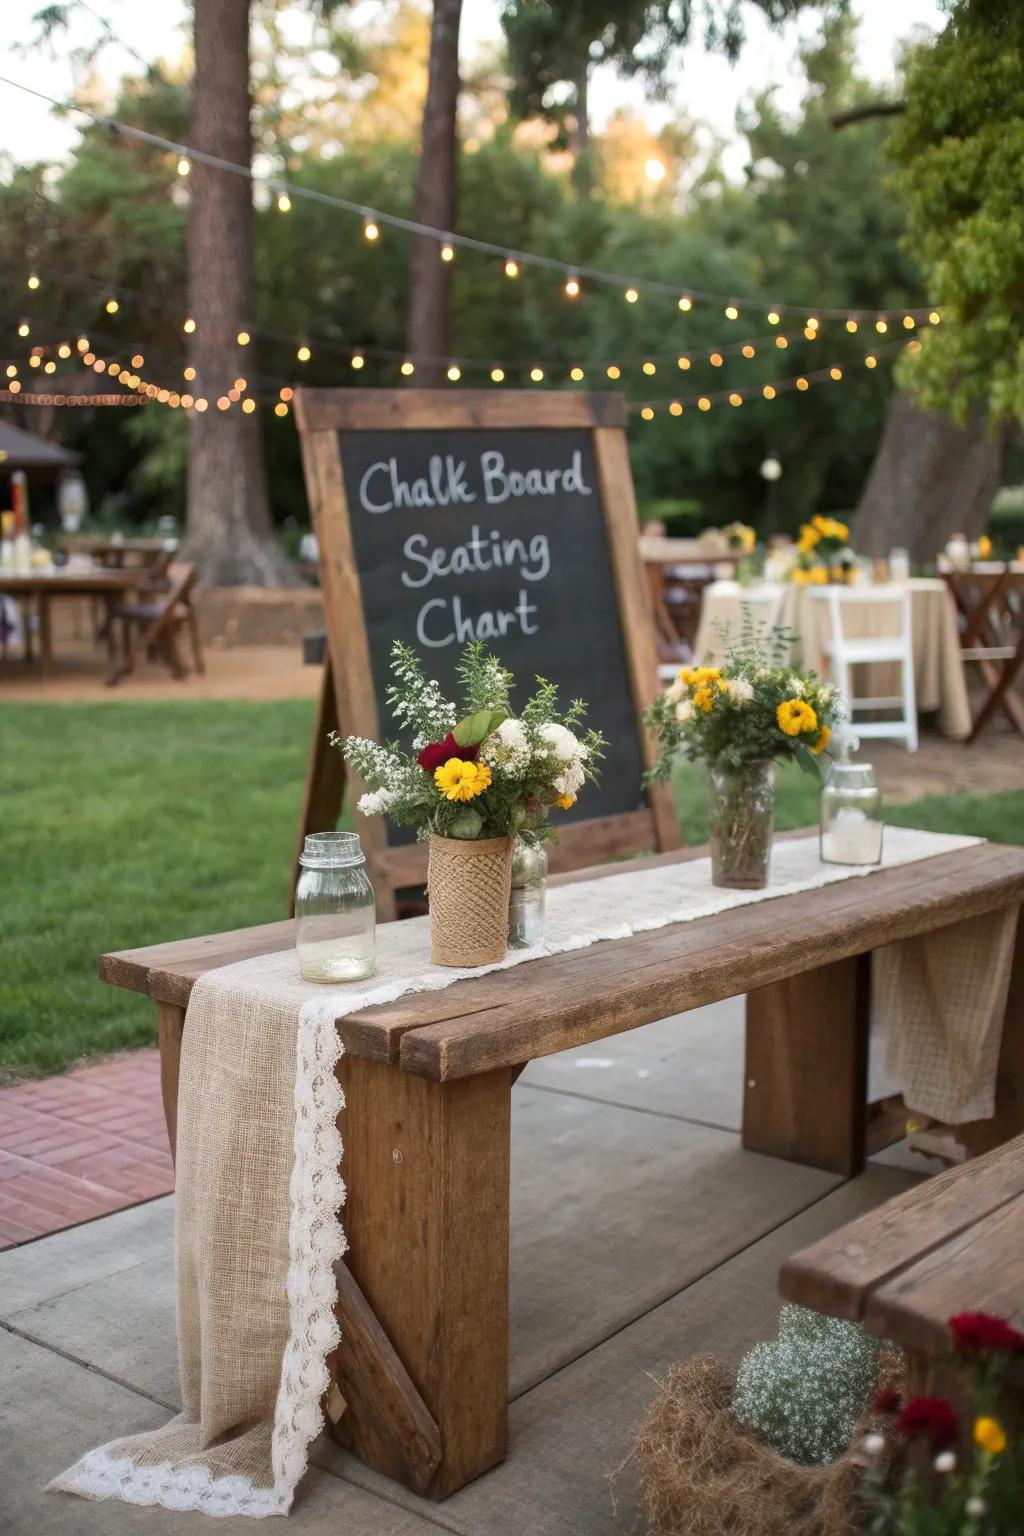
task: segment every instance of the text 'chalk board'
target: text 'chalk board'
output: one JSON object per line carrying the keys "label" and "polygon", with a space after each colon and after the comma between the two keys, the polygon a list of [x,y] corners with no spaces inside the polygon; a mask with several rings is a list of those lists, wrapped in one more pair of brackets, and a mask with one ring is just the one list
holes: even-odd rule
{"label": "text 'chalk board'", "polygon": [[[588,702],[588,723],[601,730],[609,742],[599,785],[588,787],[564,820],[587,819],[637,810],[643,805],[643,760],[591,437],[584,430],[455,430],[345,431],[340,445],[346,500],[376,695],[381,702],[390,679],[390,648],[396,638],[414,647],[448,696],[457,696],[456,664],[465,642],[483,639],[517,678],[520,705],[540,675],[556,683],[565,706],[576,696]],[[381,709],[382,736],[396,729]]]}

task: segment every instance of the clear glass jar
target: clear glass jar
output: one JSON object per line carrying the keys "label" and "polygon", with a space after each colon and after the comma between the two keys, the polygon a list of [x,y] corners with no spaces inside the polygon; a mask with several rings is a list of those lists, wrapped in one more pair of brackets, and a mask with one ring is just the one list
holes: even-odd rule
{"label": "clear glass jar", "polygon": [[510,896],[508,941],[511,948],[532,948],[543,941],[546,885],[548,866],[547,852],[543,844],[517,837],[513,851],[512,880]]}
{"label": "clear glass jar", "polygon": [[821,805],[820,855],[823,862],[846,865],[876,865],[881,862],[884,830],[882,798],[872,765],[839,759],[832,763],[822,791]]}
{"label": "clear glass jar", "polygon": [[713,886],[734,889],[760,889],[767,885],[773,834],[775,793],[775,762],[761,759],[730,766],[709,762],[709,834]]}
{"label": "clear glass jar", "polygon": [[302,868],[296,891],[296,944],[301,976],[306,980],[324,983],[348,982],[365,978],[373,972],[375,961],[375,900],[358,834],[343,832],[326,832],[307,835],[300,861]]}

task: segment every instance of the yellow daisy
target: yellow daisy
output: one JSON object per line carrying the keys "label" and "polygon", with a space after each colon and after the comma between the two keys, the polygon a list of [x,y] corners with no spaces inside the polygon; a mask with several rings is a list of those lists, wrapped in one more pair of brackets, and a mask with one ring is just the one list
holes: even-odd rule
{"label": "yellow daisy", "polygon": [[453,757],[435,770],[434,781],[438,790],[450,801],[471,801],[491,785],[491,770],[487,764],[468,761]]}
{"label": "yellow daisy", "polygon": [[556,798],[555,804],[561,809],[566,810],[570,808],[575,803],[576,795],[562,795]]}
{"label": "yellow daisy", "polygon": [[826,725],[822,725],[817,738],[811,746],[810,750],[814,755],[818,755],[828,747],[831,737],[831,732],[830,727]]}
{"label": "yellow daisy", "polygon": [[812,707],[799,697],[782,702],[777,706],[776,715],[778,725],[784,734],[794,737],[808,731],[817,730],[818,722],[816,714]]}
{"label": "yellow daisy", "polygon": [[982,1416],[975,1421],[973,1435],[975,1443],[978,1447],[994,1455],[998,1455],[1005,1451],[1007,1443],[1007,1437],[1005,1431],[999,1421],[992,1417]]}
{"label": "yellow daisy", "polygon": [[712,710],[714,701],[714,691],[709,681],[701,681],[693,693],[693,705],[702,712],[708,713]]}

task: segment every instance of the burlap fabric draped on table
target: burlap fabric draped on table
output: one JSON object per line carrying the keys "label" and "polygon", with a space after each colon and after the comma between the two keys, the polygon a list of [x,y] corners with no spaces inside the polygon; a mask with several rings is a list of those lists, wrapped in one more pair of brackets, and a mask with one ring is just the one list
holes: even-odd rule
{"label": "burlap fabric draped on table", "polygon": [[[177,1128],[176,1255],[181,1414],[159,1430],[109,1442],[50,1483],[53,1489],[215,1515],[287,1513],[322,1421],[321,1400],[329,1384],[325,1360],[338,1344],[333,1266],[346,1245],[338,1213],[344,1201],[338,1117],[344,1105],[334,1071],[342,1051],[336,1018],[409,991],[445,987],[466,973],[430,966],[428,924],[421,919],[378,929],[378,971],[367,983],[333,989],[302,983],[291,951],[241,962],[203,976],[193,989],[184,1032]],[[621,875],[551,890],[544,946],[508,955],[506,966],[847,879],[872,873],[820,864],[816,837],[776,844],[770,888],[757,893],[711,888],[707,859]],[[955,1095],[965,1100],[992,1092],[987,1048],[981,1061],[932,1034],[912,1028],[903,1061],[905,1090],[915,1104],[913,1083],[953,1075]],[[889,828],[884,864],[903,864],[971,845],[975,840]],[[896,987],[879,987],[889,1038],[910,1019]],[[978,983],[970,958],[975,933],[965,939],[964,975]],[[881,953],[879,971],[900,960],[897,947]],[[998,1052],[999,1026],[994,1013],[986,1037]],[[940,950],[949,947],[947,930],[936,937]],[[912,994],[930,1012],[933,999]],[[998,942],[1009,948],[1004,925]]]}

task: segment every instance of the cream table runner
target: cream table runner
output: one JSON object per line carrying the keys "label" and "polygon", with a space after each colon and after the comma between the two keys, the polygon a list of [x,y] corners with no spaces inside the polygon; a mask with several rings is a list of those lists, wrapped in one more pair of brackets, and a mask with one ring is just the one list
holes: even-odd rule
{"label": "cream table runner", "polygon": [[[91,1452],[49,1485],[56,1490],[216,1515],[286,1515],[322,1423],[321,1400],[329,1385],[326,1358],[339,1344],[333,1264],[343,1253],[340,1112],[345,1107],[334,1071],[342,1051],[336,1020],[347,1013],[415,991],[444,988],[468,973],[430,966],[428,920],[416,919],[378,929],[378,972],[365,983],[329,988],[301,982],[293,951],[235,963],[198,978],[188,1007],[179,1086],[175,1233],[181,1413],[159,1430],[120,1439]],[[550,890],[544,945],[510,954],[500,968],[874,872],[820,864],[816,837],[776,843],[770,885],[763,891],[724,891],[711,886],[707,859],[622,874]],[[904,864],[972,845],[976,839],[890,828],[886,831],[885,866]],[[925,1038],[928,1071],[942,1075],[941,1040]]]}

